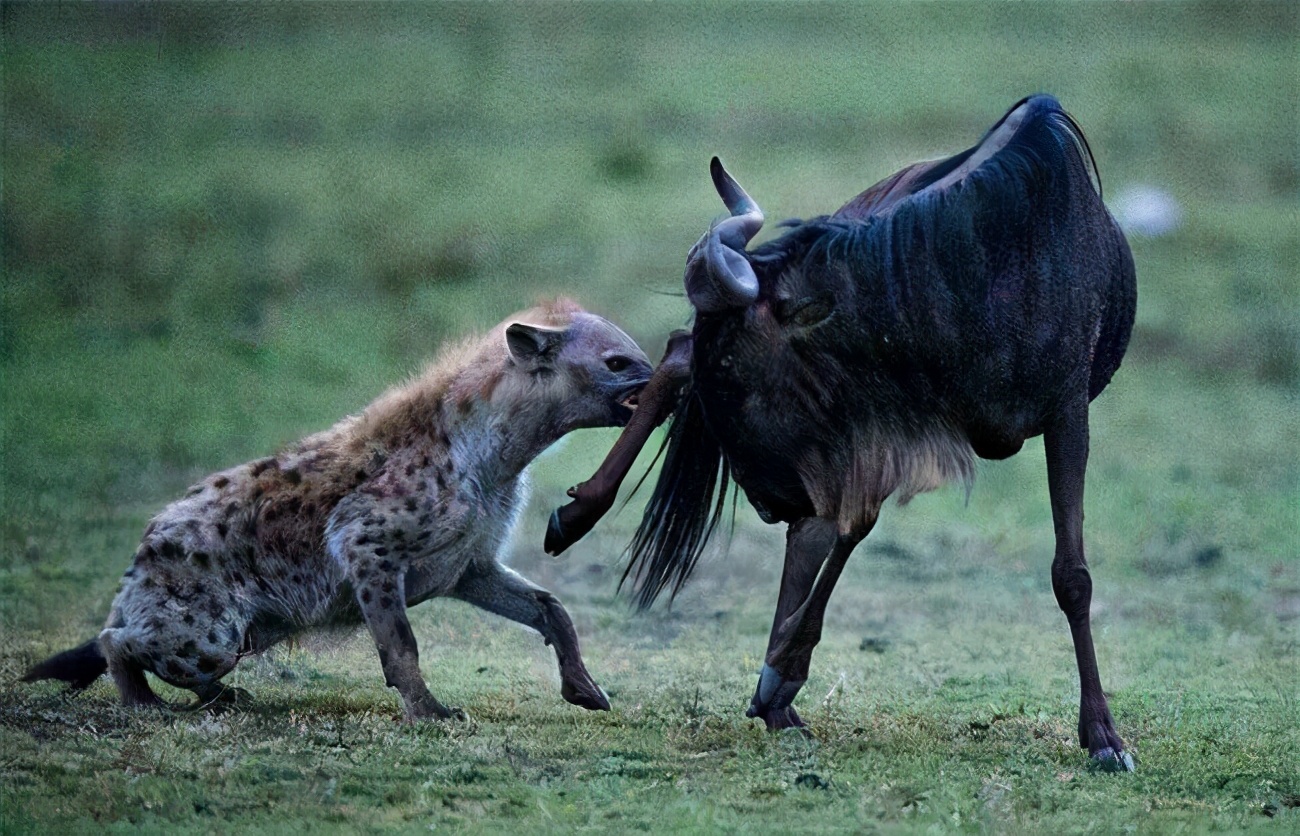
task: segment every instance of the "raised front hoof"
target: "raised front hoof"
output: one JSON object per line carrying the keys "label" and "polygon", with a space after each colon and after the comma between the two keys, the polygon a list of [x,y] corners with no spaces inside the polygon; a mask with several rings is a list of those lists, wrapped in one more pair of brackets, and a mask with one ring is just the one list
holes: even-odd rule
{"label": "raised front hoof", "polygon": [[602,689],[589,679],[587,682],[571,682],[567,681],[562,684],[562,696],[567,702],[589,710],[595,710],[610,711],[610,704]]}
{"label": "raised front hoof", "polygon": [[1090,754],[1090,767],[1096,771],[1109,772],[1135,772],[1135,765],[1131,754],[1123,749],[1117,750],[1110,747],[1104,747],[1098,751]]}
{"label": "raised front hoof", "polygon": [[556,509],[549,519],[544,539],[544,551],[550,556],[558,556],[576,541],[566,534],[560,513],[560,509]]}
{"label": "raised front hoof", "polygon": [[788,706],[778,709],[759,709],[752,705],[746,713],[746,717],[758,717],[764,720],[768,732],[779,732],[786,729],[797,729],[805,736],[811,736],[805,724],[793,706]]}
{"label": "raised front hoof", "polygon": [[550,517],[544,541],[544,551],[551,556],[558,556],[592,530],[608,508],[594,507],[577,498],[576,487],[569,489],[568,495],[576,499],[572,502],[555,510]]}

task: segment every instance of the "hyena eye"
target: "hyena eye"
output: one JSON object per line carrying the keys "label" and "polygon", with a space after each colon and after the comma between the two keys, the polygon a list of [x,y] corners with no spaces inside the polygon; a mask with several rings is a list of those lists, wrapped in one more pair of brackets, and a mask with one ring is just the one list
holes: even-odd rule
{"label": "hyena eye", "polygon": [[630,358],[619,356],[616,356],[605,359],[605,364],[610,371],[616,373],[625,370],[631,363]]}

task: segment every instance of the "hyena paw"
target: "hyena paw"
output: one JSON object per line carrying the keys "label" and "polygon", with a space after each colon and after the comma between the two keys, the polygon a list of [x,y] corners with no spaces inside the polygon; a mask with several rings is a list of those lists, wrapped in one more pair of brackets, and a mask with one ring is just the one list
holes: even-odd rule
{"label": "hyena paw", "polygon": [[219,713],[236,708],[247,708],[252,702],[252,696],[247,690],[237,687],[216,684],[211,688],[197,694],[197,700],[194,704],[187,706],[188,710],[199,711],[203,710]]}

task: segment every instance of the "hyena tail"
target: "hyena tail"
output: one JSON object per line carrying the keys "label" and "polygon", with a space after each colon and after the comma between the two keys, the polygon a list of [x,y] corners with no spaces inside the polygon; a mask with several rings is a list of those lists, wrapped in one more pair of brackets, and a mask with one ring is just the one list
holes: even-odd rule
{"label": "hyena tail", "polygon": [[107,671],[108,664],[96,637],[77,647],[52,656],[29,669],[22,678],[25,683],[49,679],[57,679],[68,683],[73,690],[81,690],[87,688],[100,676]]}

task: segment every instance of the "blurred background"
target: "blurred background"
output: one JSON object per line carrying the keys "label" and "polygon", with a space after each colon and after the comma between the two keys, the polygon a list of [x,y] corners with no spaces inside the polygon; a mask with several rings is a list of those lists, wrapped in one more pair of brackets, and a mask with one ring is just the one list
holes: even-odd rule
{"label": "blurred background", "polygon": [[[377,827],[531,816],[536,829],[584,825],[711,830],[916,827],[1068,832],[1249,826],[1296,813],[1300,664],[1300,3],[779,4],[2,3],[3,112],[0,329],[0,819],[31,830],[97,831],[108,821],[277,833],[298,819]],[[745,502],[675,605],[635,615],[614,590],[642,496],[556,561],[540,551],[546,516],[600,461],[617,431],[579,432],[543,457],[511,560],[566,602],[613,713],[590,716],[560,701],[552,651],[525,629],[448,600],[412,611],[423,667],[439,697],[476,718],[465,726],[401,727],[368,637],[268,654],[225,679],[254,693],[253,710],[227,718],[124,715],[107,680],[76,701],[15,680],[30,662],[95,635],[147,520],[196,480],[325,428],[421,367],[443,341],[485,329],[541,297],[566,294],[621,323],[656,359],[669,332],[689,321],[680,283],[686,250],[722,210],[706,171],[717,153],[774,220],[827,213],[905,164],[966,149],[1013,103],[1035,90],[1055,93],[1088,134],[1110,206],[1129,231],[1140,283],[1136,330],[1124,365],[1093,407],[1085,537],[1094,580],[1093,628],[1111,708],[1140,765],[1125,781],[1085,780],[1074,734],[1079,689],[1068,632],[1049,588],[1053,537],[1040,440],[1005,462],[982,462],[972,494],[953,486],[886,510],[840,580],[800,706],[818,741],[767,736],[742,716],[766,642],[780,572],[783,529],[762,525]]]}
{"label": "blurred background", "polygon": [[[1015,101],[1034,90],[1055,93],[1088,133],[1110,204],[1131,231],[1141,298],[1131,350],[1111,389],[1095,403],[1088,537],[1101,602],[1125,592],[1135,616],[1222,632],[1293,630],[1300,606],[1297,570],[1300,329],[1297,7],[1290,3],[654,5],[536,4],[4,4],[3,13],[3,291],[0,297],[3,457],[0,479],[0,620],[13,648],[46,648],[40,629],[82,634],[98,625],[145,520],[202,474],[263,454],[356,410],[429,359],[444,340],[486,328],[539,298],[565,293],[622,324],[654,356],[690,312],[680,286],[685,251],[722,210],[705,172],[717,153],[774,219],[824,214],[908,162],[965,149]],[[959,582],[976,573],[990,601],[1030,586],[1049,624],[1057,619],[1047,591],[1051,530],[1039,443],[1011,461],[983,465],[971,500],[955,488],[887,513],[848,584]],[[595,611],[611,607],[619,552],[638,516],[639,500],[560,563],[539,558],[544,515],[601,459],[615,432],[583,432],[539,464],[533,509],[519,537],[517,561]],[[762,527],[742,499],[728,557],[712,559],[677,611],[684,617],[753,602],[753,633],[762,634],[774,595],[781,531]]]}

